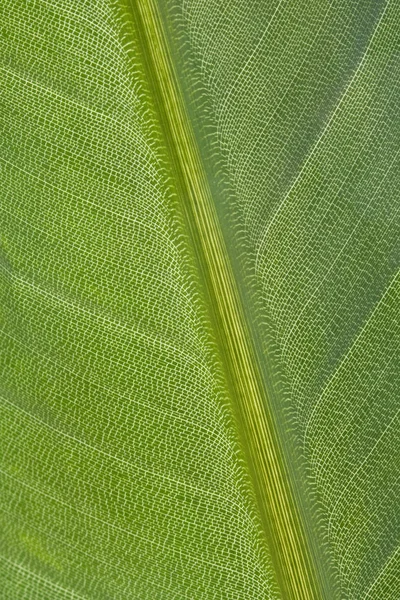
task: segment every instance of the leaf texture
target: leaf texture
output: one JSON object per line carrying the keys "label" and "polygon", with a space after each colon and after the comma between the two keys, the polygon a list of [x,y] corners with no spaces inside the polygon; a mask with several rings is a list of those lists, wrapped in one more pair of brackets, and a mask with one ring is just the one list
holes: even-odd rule
{"label": "leaf texture", "polygon": [[244,296],[250,311],[273,407],[290,462],[294,453],[302,456],[303,477],[293,472],[311,538],[320,539],[314,552],[325,581],[325,596],[344,598],[398,598],[400,594],[399,530],[399,295],[400,223],[398,211],[399,167],[399,5],[395,2],[264,2],[193,2],[170,2],[166,17],[175,46],[185,52],[181,71],[210,177],[221,180],[215,194]]}
{"label": "leaf texture", "polygon": [[143,64],[142,51],[128,5],[103,2],[40,2],[5,3],[2,7],[2,145],[1,364],[1,538],[0,597],[5,600],[61,598],[116,599],[275,597],[276,589],[252,487],[229,400],[229,391],[216,346],[204,289],[190,241],[165,142]]}
{"label": "leaf texture", "polygon": [[[137,18],[153,0],[6,0],[0,7],[1,131],[0,324],[0,596],[1,600],[255,599],[315,598],[397,600],[400,596],[399,432],[400,222],[398,213],[399,167],[400,4],[394,0],[274,0],[270,1],[168,0],[158,5],[178,79],[199,150],[199,164],[189,163],[191,149],[179,132],[188,114],[173,116],[173,88],[161,67],[156,69],[148,48],[158,40]],[[295,525],[280,532],[270,503],[277,488],[256,453],[264,421],[260,416],[244,417],[240,406],[250,407],[252,374],[231,366],[236,353],[245,354],[241,336],[224,322],[224,279],[213,282],[213,255],[207,256],[207,222],[203,231],[187,206],[199,206],[205,193],[214,204],[242,307],[232,309],[238,327],[249,333],[249,359],[260,376],[265,422],[270,423],[276,460],[269,458],[284,491],[271,501],[291,508]],[[287,576],[297,531],[305,541],[303,558],[315,571],[318,591]],[[310,567],[295,564],[292,578]],[[179,137],[170,138],[175,123]]]}

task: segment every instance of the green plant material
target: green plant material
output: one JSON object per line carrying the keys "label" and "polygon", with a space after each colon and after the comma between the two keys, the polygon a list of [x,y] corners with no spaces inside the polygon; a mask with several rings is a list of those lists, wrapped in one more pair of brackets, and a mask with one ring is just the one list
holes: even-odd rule
{"label": "green plant material", "polygon": [[400,221],[398,216],[399,166],[400,5],[396,2],[331,0],[217,3],[213,0],[29,0],[5,1],[0,6],[1,131],[0,322],[0,600],[305,599],[399,599],[399,463]]}

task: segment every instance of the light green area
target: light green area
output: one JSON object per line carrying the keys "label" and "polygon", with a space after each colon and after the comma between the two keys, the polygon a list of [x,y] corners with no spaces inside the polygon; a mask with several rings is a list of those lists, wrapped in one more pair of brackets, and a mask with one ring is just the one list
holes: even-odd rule
{"label": "light green area", "polygon": [[288,459],[302,455],[292,472],[304,521],[323,580],[325,597],[380,600],[400,598],[399,540],[400,536],[399,484],[400,304],[399,289],[400,241],[399,197],[400,168],[400,4],[392,1],[258,1],[170,0],[164,14],[180,66],[180,72],[224,231],[264,369],[264,377]]}
{"label": "light green area", "polygon": [[[157,22],[154,0],[7,0],[0,4],[0,174],[0,600],[250,600],[279,599],[396,600],[400,597],[399,510],[400,274],[399,166],[400,6],[396,1],[262,0],[169,0],[157,3],[165,21]],[[183,105],[174,76],[174,66],[186,101]],[[173,64],[163,36],[169,38]]]}

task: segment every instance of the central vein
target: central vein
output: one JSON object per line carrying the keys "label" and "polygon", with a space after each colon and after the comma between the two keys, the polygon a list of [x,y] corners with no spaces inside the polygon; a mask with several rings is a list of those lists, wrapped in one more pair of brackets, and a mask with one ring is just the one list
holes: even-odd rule
{"label": "central vein", "polygon": [[162,123],[184,198],[188,224],[201,261],[212,300],[216,308],[218,323],[218,336],[229,379],[233,383],[236,406],[250,459],[264,525],[283,598],[298,600],[315,600],[321,598],[315,572],[298,512],[293,497],[273,421],[268,411],[269,402],[265,395],[240,300],[208,184],[179,88],[155,0],[131,0],[131,9],[140,37],[152,85],[157,98]]}

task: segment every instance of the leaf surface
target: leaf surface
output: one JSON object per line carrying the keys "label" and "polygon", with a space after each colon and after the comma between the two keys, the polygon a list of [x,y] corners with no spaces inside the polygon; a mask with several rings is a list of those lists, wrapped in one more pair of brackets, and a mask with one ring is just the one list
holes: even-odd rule
{"label": "leaf surface", "polygon": [[398,488],[399,298],[399,5],[395,2],[232,2],[223,5],[214,1],[17,1],[0,6],[1,131],[0,362],[0,597],[5,600],[122,599],[398,598],[400,592]]}
{"label": "leaf surface", "polygon": [[294,481],[319,572],[324,574],[324,595],[354,598],[397,598],[399,594],[399,426],[399,214],[398,210],[399,162],[399,7],[397,2],[271,2],[234,2],[224,5],[192,1],[184,3],[170,1],[166,17],[174,44],[186,58],[179,64],[210,179],[219,180],[214,196],[250,319],[264,370],[264,380]]}

